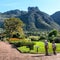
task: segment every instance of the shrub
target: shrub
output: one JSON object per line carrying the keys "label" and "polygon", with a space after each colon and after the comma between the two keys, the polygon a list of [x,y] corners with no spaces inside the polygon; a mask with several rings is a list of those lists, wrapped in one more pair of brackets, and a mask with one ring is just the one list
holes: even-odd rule
{"label": "shrub", "polygon": [[51,42],[57,38],[52,35],[52,37],[48,37],[48,40]]}
{"label": "shrub", "polygon": [[23,41],[27,42],[31,42],[31,39],[29,38],[24,38]]}
{"label": "shrub", "polygon": [[39,39],[39,40],[43,40],[47,38],[45,36],[41,36]]}
{"label": "shrub", "polygon": [[29,39],[30,37],[31,41],[39,41],[39,36],[30,36]]}
{"label": "shrub", "polygon": [[54,39],[56,43],[60,43],[60,38],[58,37]]}
{"label": "shrub", "polygon": [[11,38],[7,40],[10,41],[8,42],[13,44],[18,42],[22,40],[22,39],[15,38]]}
{"label": "shrub", "polygon": [[21,43],[20,42],[16,42],[15,41],[14,46],[19,47],[20,47]]}
{"label": "shrub", "polygon": [[48,35],[48,37],[52,37],[53,34],[56,38],[57,34],[57,30],[52,30]]}
{"label": "shrub", "polygon": [[31,41],[38,41],[40,39],[31,38]]}
{"label": "shrub", "polygon": [[48,41],[51,42],[55,39],[52,37],[48,37]]}
{"label": "shrub", "polygon": [[35,43],[31,42],[20,41],[20,42],[13,44],[17,47],[26,46],[29,48],[31,49],[29,50],[33,49],[34,44]]}
{"label": "shrub", "polygon": [[11,38],[8,40],[12,41],[10,40],[16,41],[17,40],[21,40],[18,38]]}
{"label": "shrub", "polygon": [[33,42],[30,42],[26,43],[26,45],[29,49],[30,47],[30,51],[31,49],[32,51],[34,44]]}

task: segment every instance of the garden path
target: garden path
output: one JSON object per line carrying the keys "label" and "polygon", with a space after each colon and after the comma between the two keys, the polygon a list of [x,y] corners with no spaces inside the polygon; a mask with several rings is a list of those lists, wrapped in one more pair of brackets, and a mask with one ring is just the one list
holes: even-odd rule
{"label": "garden path", "polygon": [[6,42],[1,42],[0,40],[0,60],[60,60],[60,54],[48,56],[46,56],[43,54],[23,54],[18,51],[16,50],[18,49],[13,48],[10,44]]}

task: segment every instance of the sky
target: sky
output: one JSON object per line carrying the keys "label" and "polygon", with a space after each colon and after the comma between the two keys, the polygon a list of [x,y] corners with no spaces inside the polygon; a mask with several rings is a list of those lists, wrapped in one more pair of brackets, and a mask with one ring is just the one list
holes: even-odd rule
{"label": "sky", "polygon": [[20,10],[27,11],[28,7],[36,7],[37,6],[40,10],[41,11],[42,11],[50,15],[56,12],[56,11],[60,11],[60,0],[1,0],[0,3],[0,12],[5,12],[10,10],[19,9]]}

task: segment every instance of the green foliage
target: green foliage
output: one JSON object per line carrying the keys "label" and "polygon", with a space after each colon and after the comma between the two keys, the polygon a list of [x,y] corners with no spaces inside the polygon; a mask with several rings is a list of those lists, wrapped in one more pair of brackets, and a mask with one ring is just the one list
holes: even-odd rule
{"label": "green foliage", "polygon": [[[44,42],[35,42],[37,41],[34,42],[35,44],[33,48],[33,50],[30,50],[28,47],[24,46],[19,47],[18,51],[19,49],[19,51],[25,53],[23,52],[35,53],[41,53],[45,53]],[[52,48],[52,44],[50,43],[48,43],[49,49],[48,48],[49,53],[53,53]],[[60,44],[57,43],[56,45],[57,47],[56,51],[59,52],[60,52],[60,47],[59,49],[60,45]],[[39,46],[38,51],[38,52],[37,51],[36,45],[37,46]]]}
{"label": "green foliage", "polygon": [[[60,22],[59,19],[60,19],[60,11],[57,16],[54,13],[52,16],[55,15],[54,18],[52,17],[53,19],[51,19],[51,16],[50,16],[49,15],[39,10],[39,8],[38,9],[36,7],[30,7],[28,8],[28,11],[23,11],[22,12],[18,10],[11,10],[11,11],[8,11],[0,14],[1,17],[1,19],[0,19],[0,27],[3,27],[3,21],[4,21],[4,19],[9,18],[10,17],[11,18],[11,17],[18,17],[18,18],[21,18],[24,23],[27,25],[24,27],[24,29],[29,31],[30,30],[30,31],[37,31],[37,30],[40,30],[41,31],[41,30],[44,30],[45,31],[45,30],[51,30],[51,29],[54,29],[54,28],[58,30],[60,29],[60,26],[59,25],[60,25]],[[56,17],[58,17],[57,19]],[[55,20],[54,22],[53,20]],[[56,22],[57,22],[57,23]],[[57,24],[58,23],[58,24]]]}
{"label": "green foliage", "polygon": [[18,47],[18,50],[22,53],[29,53],[30,49],[25,46],[21,46],[23,47]]}
{"label": "green foliage", "polygon": [[40,39],[38,40],[45,40],[47,38],[44,36],[40,36]]}
{"label": "green foliage", "polygon": [[14,33],[12,38],[20,38],[20,34],[19,33],[15,33],[15,35]]}
{"label": "green foliage", "polygon": [[40,41],[38,39],[32,38],[31,37],[31,41]]}
{"label": "green foliage", "polygon": [[60,43],[60,37],[57,37],[54,39],[55,43]]}
{"label": "green foliage", "polygon": [[52,30],[48,35],[48,39],[51,43],[57,36],[57,30]]}
{"label": "green foliage", "polygon": [[23,30],[22,28],[24,24],[23,23],[19,18],[8,18],[10,19],[6,19],[4,22],[4,24],[6,31],[7,35],[11,37],[15,34],[19,33],[20,35],[24,35]]}
{"label": "green foliage", "polygon": [[17,43],[15,43],[13,44],[17,47],[26,46],[29,48],[31,49],[29,50],[33,49],[34,43],[33,42],[29,42],[21,41]]}
{"label": "green foliage", "polygon": [[32,41],[39,41],[39,36],[29,36],[29,37],[31,40]]}
{"label": "green foliage", "polygon": [[48,34],[48,38],[49,37],[55,36],[56,38],[57,34],[57,30],[53,30]]}
{"label": "green foliage", "polygon": [[8,42],[11,44],[15,44],[19,42],[20,42],[20,40],[18,41],[19,40],[12,41],[12,40]]}

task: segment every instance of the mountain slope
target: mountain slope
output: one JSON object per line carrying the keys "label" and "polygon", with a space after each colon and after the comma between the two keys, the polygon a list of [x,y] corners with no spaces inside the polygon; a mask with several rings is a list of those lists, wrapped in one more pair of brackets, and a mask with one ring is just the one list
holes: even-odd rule
{"label": "mountain slope", "polygon": [[54,21],[49,15],[45,13],[40,11],[38,8],[39,7],[29,7],[28,9],[28,13],[24,15],[19,16],[19,18],[21,18],[22,19],[25,24],[26,22],[27,28],[26,26],[27,30],[33,30],[31,29],[35,30],[37,29],[41,29],[46,30],[44,29],[48,30],[53,29],[53,28],[58,29],[59,25],[58,24],[57,25],[55,21],[54,23]]}
{"label": "mountain slope", "polygon": [[60,25],[60,11],[56,12],[52,15],[50,16],[53,18],[56,23]]}
{"label": "mountain slope", "polygon": [[[21,19],[25,24],[25,25],[24,29],[30,31],[34,31],[43,29],[41,30],[47,30],[56,29],[60,29],[58,24],[47,14],[41,11],[40,11],[38,7],[28,7],[28,11],[22,11],[18,10],[18,9],[5,12],[0,14],[1,19],[0,17],[0,22],[2,22],[7,18],[16,17]],[[1,26],[1,25],[0,24],[0,26]]]}

